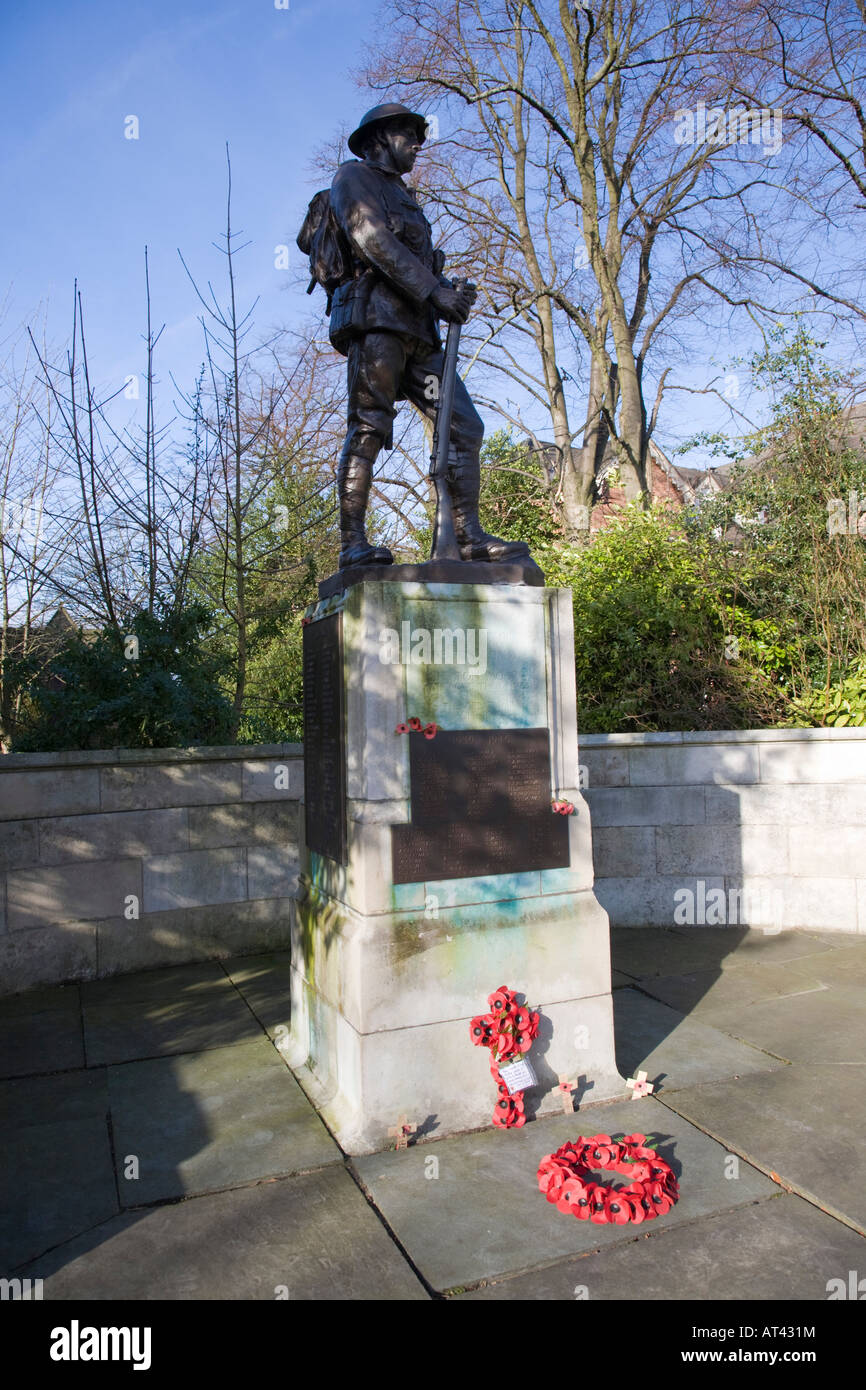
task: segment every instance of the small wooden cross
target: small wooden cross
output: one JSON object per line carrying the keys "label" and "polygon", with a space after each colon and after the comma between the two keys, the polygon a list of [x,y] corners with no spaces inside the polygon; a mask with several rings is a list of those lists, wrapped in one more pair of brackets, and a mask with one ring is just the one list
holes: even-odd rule
{"label": "small wooden cross", "polygon": [[577,1081],[572,1081],[564,1074],[560,1074],[558,1087],[556,1088],[560,1094],[564,1113],[569,1114],[573,1113],[573,1097],[572,1093],[577,1089]]}
{"label": "small wooden cross", "polygon": [[631,1078],[627,1080],[627,1087],[632,1088],[632,1099],[637,1099],[652,1093],[654,1089],[653,1084],[647,1081],[647,1073],[644,1071],[639,1071],[636,1078]]}
{"label": "small wooden cross", "polygon": [[408,1122],[406,1116],[402,1115],[398,1120],[397,1124],[388,1129],[388,1136],[396,1139],[395,1148],[397,1150],[408,1148],[408,1137],[416,1132],[417,1128],[416,1124]]}

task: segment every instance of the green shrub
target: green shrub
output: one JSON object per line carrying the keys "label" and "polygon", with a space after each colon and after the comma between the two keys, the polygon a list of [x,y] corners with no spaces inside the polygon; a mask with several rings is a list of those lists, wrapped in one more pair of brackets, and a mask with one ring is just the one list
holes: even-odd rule
{"label": "green shrub", "polygon": [[232,720],[232,705],[220,688],[218,658],[207,650],[206,639],[211,614],[199,604],[178,612],[164,608],[153,614],[143,610],[131,616],[122,634],[108,626],[93,638],[80,633],[67,642],[51,666],[51,684],[31,684],[26,709],[13,744],[13,751],[57,751],[66,749],[168,747],[226,743]]}
{"label": "green shrub", "polygon": [[586,548],[562,545],[539,547],[535,552],[550,585],[569,586],[573,591],[579,720],[583,732],[646,731],[748,727],[777,721],[787,705],[779,671],[788,656],[771,621],[757,622],[742,606],[731,603],[721,549],[708,541],[686,536],[679,515],[659,506],[648,511],[636,504],[628,508]]}

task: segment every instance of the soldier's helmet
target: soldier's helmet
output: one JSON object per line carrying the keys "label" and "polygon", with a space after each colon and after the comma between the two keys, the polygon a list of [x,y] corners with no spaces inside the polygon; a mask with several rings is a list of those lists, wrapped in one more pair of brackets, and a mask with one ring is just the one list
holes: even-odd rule
{"label": "soldier's helmet", "polygon": [[426,138],[427,119],[397,101],[376,106],[365,114],[357,127],[347,139],[348,149],[356,156],[360,156],[364,139],[374,127],[395,118],[411,119],[415,123],[419,140],[423,143]]}

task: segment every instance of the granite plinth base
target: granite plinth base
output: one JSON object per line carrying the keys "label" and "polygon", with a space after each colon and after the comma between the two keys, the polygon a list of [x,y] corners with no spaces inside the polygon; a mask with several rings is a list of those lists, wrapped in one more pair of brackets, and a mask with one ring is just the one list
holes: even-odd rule
{"label": "granite plinth base", "polygon": [[[559,886],[552,870],[547,879],[541,874],[427,885],[414,898],[426,908],[361,914],[313,886],[295,907],[292,929],[292,1047],[288,1058],[344,1149],[351,1153],[373,1152],[388,1146],[388,1130],[403,1113],[425,1133],[436,1137],[490,1124],[496,1095],[486,1050],[471,1046],[470,1018],[487,1010],[486,995],[503,983],[519,990],[530,1006],[541,1010],[540,1034],[529,1056],[539,1082],[526,1093],[527,1114],[553,1112],[562,1106],[557,1082],[563,1073],[577,1083],[576,1100],[592,1103],[625,1095],[624,1081],[615,1068],[607,919],[590,888],[568,893],[542,890]],[[486,890],[491,899],[447,908],[437,905],[451,894],[476,899]],[[400,884],[391,897],[408,898]],[[510,889],[522,896],[495,898]]]}
{"label": "granite plinth base", "polygon": [[[307,611],[305,671],[323,682],[322,708],[308,700],[306,740],[319,759],[308,758],[298,897],[293,904],[291,1065],[347,1153],[370,1153],[389,1146],[388,1130],[404,1115],[427,1137],[490,1125],[496,1096],[486,1051],[472,1046],[469,1024],[495,988],[506,983],[542,1014],[541,1035],[529,1056],[539,1082],[525,1094],[528,1116],[560,1108],[559,1076],[567,1074],[582,1105],[628,1094],[615,1065],[608,918],[594,894],[589,810],[579,786],[571,594],[526,583],[421,582],[360,582],[324,599]],[[344,850],[323,834],[336,809],[345,812]],[[437,729],[427,744],[422,732],[406,732],[410,718]],[[552,810],[552,800],[571,802],[575,811],[565,822]],[[339,690],[329,673],[341,670]]]}

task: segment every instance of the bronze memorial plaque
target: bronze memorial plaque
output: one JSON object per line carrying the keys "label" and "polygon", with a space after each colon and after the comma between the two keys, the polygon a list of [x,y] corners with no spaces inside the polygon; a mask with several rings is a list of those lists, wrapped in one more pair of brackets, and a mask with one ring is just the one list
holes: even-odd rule
{"label": "bronze memorial plaque", "polygon": [[346,863],[346,834],[345,767],[341,613],[305,625],[303,632],[304,779],[305,787],[305,832],[308,849],[342,863]]}
{"label": "bronze memorial plaque", "polygon": [[392,827],[392,862],[394,883],[418,882],[565,867],[570,864],[568,818],[553,814],[551,806],[549,731],[545,728],[535,729],[440,731],[432,741],[410,735],[411,824]]}

